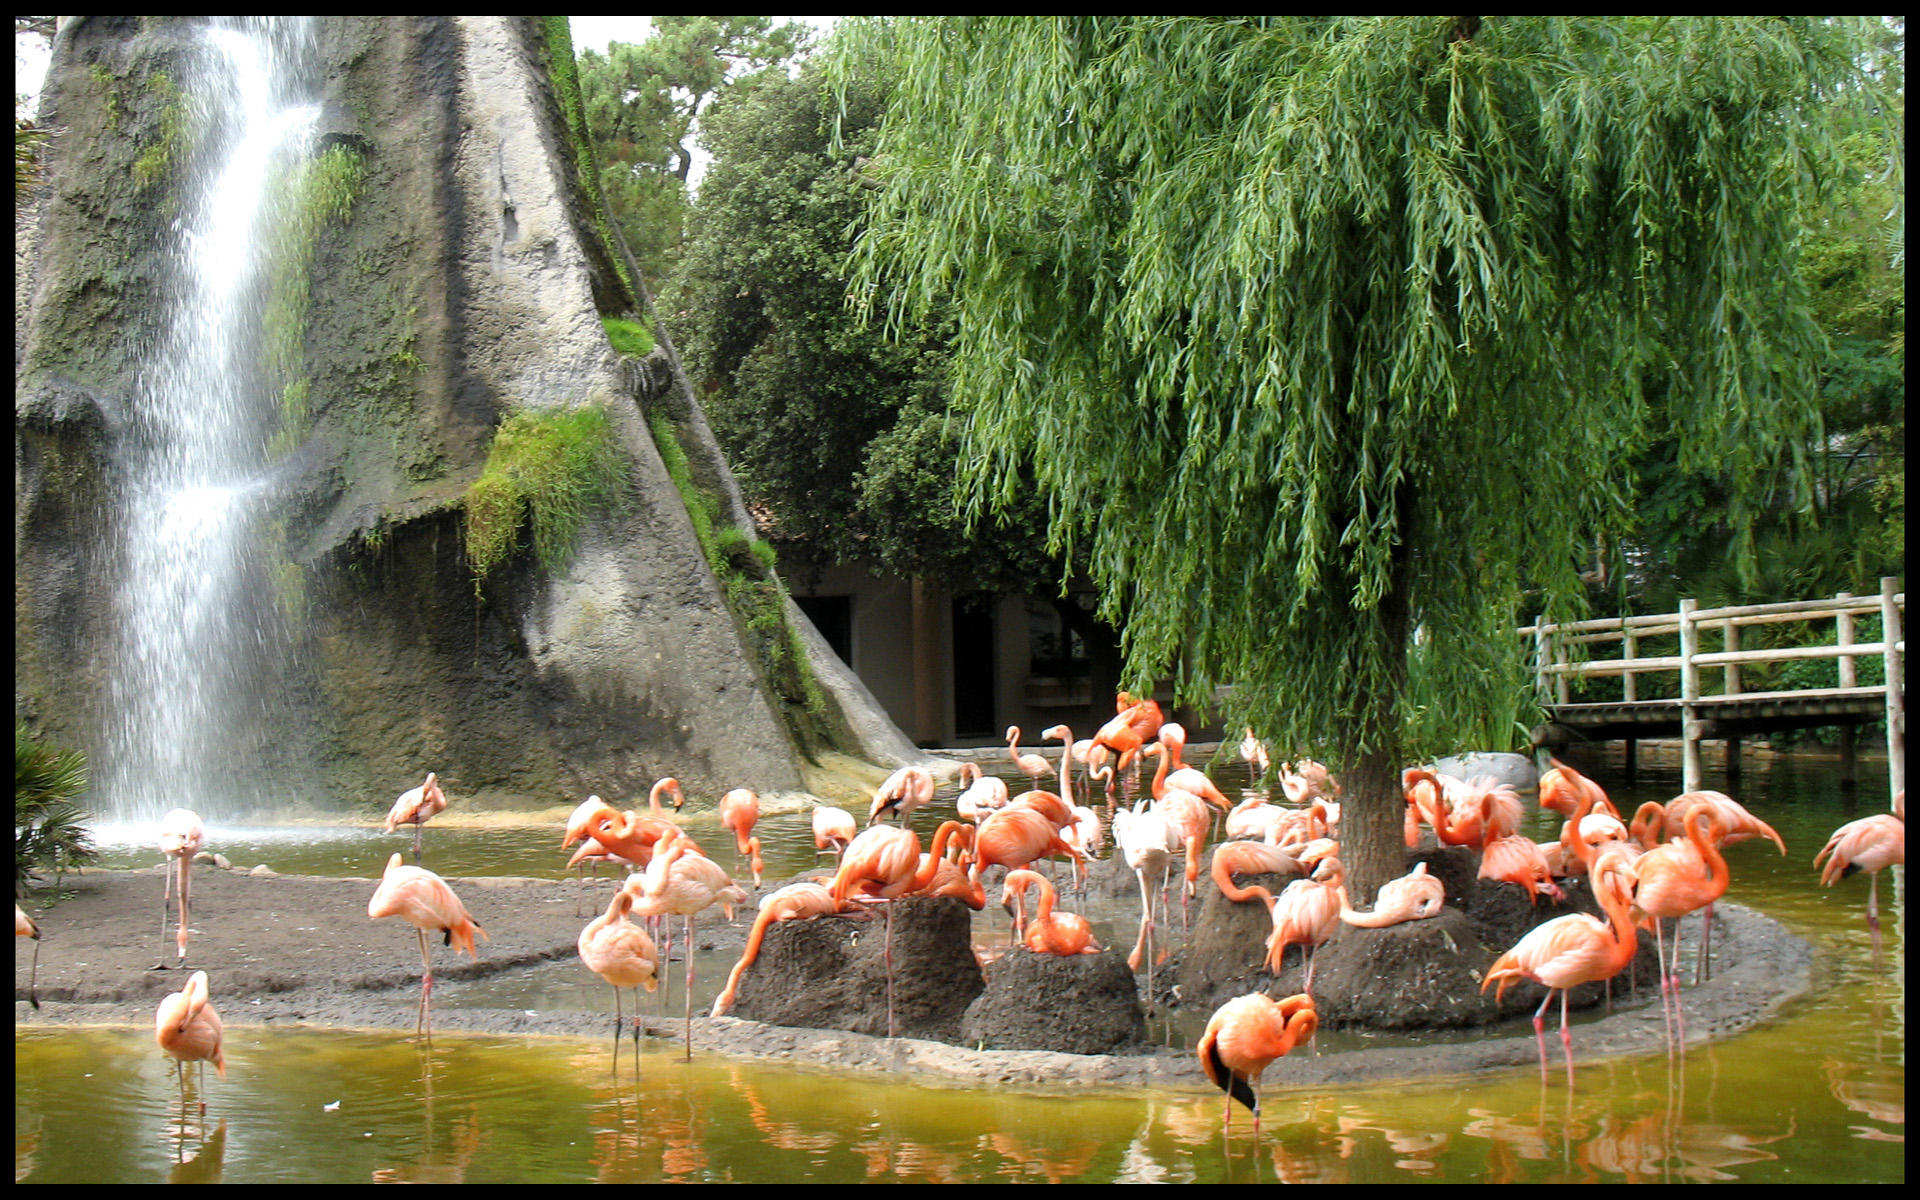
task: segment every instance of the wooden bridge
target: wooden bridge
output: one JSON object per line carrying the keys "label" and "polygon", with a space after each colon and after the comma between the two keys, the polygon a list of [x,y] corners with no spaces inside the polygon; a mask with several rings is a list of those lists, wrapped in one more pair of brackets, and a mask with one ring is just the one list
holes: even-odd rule
{"label": "wooden bridge", "polygon": [[[1841,726],[1842,781],[1854,782],[1857,726],[1885,717],[1890,783],[1896,793],[1904,788],[1903,593],[1895,592],[1895,579],[1883,578],[1879,596],[1856,597],[1844,592],[1830,599],[1706,609],[1692,599],[1682,599],[1678,613],[1529,626],[1518,631],[1534,638],[1536,688],[1553,721],[1593,740],[1625,739],[1628,771],[1633,771],[1636,739],[1679,736],[1684,740],[1683,780],[1686,791],[1700,787],[1702,740],[1724,740],[1728,776],[1738,777],[1740,739],[1749,734],[1822,725]],[[1743,691],[1741,665],[1838,658],[1838,687]],[[1788,622],[1831,622],[1831,641],[1780,648],[1741,650],[1740,629]],[[1574,679],[1620,675],[1623,695],[1617,700],[1575,703],[1569,700]],[[1679,672],[1678,695],[1640,700],[1637,676]],[[1857,661],[1868,656],[1884,662],[1884,684],[1857,685]],[[1853,637],[1857,620],[1878,615],[1881,619],[1882,640],[1862,644]],[[1642,657],[1641,642],[1678,636],[1678,653]],[[1719,673],[1720,692],[1703,693],[1703,677]],[[1619,642],[1619,657],[1595,658],[1592,651]],[[1720,644],[1718,650],[1702,650],[1703,636]]]}

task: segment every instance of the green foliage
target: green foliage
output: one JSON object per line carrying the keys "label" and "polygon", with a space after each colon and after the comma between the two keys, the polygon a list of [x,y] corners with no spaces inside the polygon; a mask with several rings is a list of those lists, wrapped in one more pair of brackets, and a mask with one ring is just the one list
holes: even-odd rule
{"label": "green foliage", "polygon": [[694,125],[711,101],[744,79],[785,62],[804,46],[808,30],[796,22],[775,27],[770,17],[654,16],[652,34],[642,44],[611,43],[605,56],[588,49],[578,60],[579,89],[595,155],[600,162],[599,183],[644,278],[659,281],[671,273],[681,250],[689,198],[690,140]]}
{"label": "green foliage", "polygon": [[96,854],[85,824],[92,816],[73,801],[88,788],[86,760],[80,751],[67,751],[33,740],[24,721],[16,720],[16,802],[15,807],[16,895],[20,894],[31,874],[43,871],[65,871],[92,861]]}
{"label": "green foliage", "polygon": [[[1175,673],[1181,699],[1205,707],[1217,682],[1235,682],[1229,725],[1252,724],[1277,743],[1397,757],[1412,630],[1422,626],[1435,662],[1521,654],[1480,634],[1513,618],[1524,580],[1539,587],[1553,619],[1583,612],[1582,565],[1627,525],[1630,456],[1646,442],[1648,381],[1662,385],[1683,470],[1716,465],[1736,546],[1746,544],[1769,472],[1810,440],[1816,331],[1795,268],[1797,217],[1839,169],[1831,132],[1799,117],[1857,83],[1858,22],[1716,18],[941,18],[842,23],[833,71],[842,91],[875,59],[894,65],[896,87],[872,157],[879,189],[858,252],[855,296],[901,330],[950,306],[955,322],[950,387],[968,415],[962,457],[973,512],[1009,507],[1034,483],[1049,506],[1051,546],[1088,557],[1106,618],[1125,625],[1126,683]],[[1465,736],[1499,704],[1509,667],[1453,695],[1425,697],[1441,735]]]}
{"label": "green foliage", "polygon": [[775,557],[772,547],[723,520],[720,503],[697,484],[672,422],[656,413],[649,426],[667,471],[681,495],[701,548],[720,585],[728,607],[760,661],[776,704],[797,748],[812,762],[816,748],[832,744],[825,717],[827,707],[797,634],[786,621],[782,587],[773,572]]}
{"label": "green foliage", "polygon": [[601,319],[610,343],[617,352],[630,357],[643,358],[653,351],[655,343],[651,329],[645,324],[617,317],[602,317]]}
{"label": "green foliage", "polygon": [[1764,481],[1765,506],[1753,522],[1751,555],[1741,556],[1726,497],[1728,486],[1716,464],[1681,465],[1678,433],[1663,391],[1652,388],[1652,443],[1636,464],[1636,523],[1627,541],[1617,600],[1622,611],[1672,611],[1683,595],[1711,604],[1757,603],[1877,590],[1879,576],[1904,574],[1904,341],[1903,24],[1872,26],[1876,106],[1827,106],[1810,115],[1836,140],[1839,162],[1830,194],[1805,201],[1797,215],[1802,232],[1798,271],[1825,342],[1810,359],[1819,377],[1818,424],[1800,456],[1780,464]]}
{"label": "green foliage", "polygon": [[771,516],[793,559],[812,569],[859,558],[895,575],[936,577],[954,590],[1037,590],[1060,575],[1059,563],[1044,551],[1045,505],[1037,496],[1006,521],[971,524],[955,503],[961,418],[949,413],[943,384],[946,356],[942,336],[926,326],[895,342],[846,309],[844,260],[862,228],[862,190],[856,165],[882,112],[881,92],[863,86],[840,122],[846,144],[831,148],[818,72],[804,68],[796,79],[771,73],[716,100],[703,124],[703,139],[716,156],[702,187],[679,288],[670,295],[682,347],[709,417],[748,498]]}
{"label": "green foliage", "polygon": [[497,429],[483,471],[465,493],[465,543],[477,595],[486,576],[518,550],[520,530],[531,515],[533,548],[540,567],[551,573],[563,568],[572,555],[587,514],[603,505],[624,503],[627,474],[611,422],[603,408],[590,404],[566,409],[517,411]]}

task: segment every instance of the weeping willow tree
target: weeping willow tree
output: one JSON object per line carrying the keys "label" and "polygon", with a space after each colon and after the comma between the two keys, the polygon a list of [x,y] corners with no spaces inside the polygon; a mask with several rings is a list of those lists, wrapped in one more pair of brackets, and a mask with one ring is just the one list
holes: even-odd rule
{"label": "weeping willow tree", "polygon": [[1106,619],[1123,624],[1129,682],[1174,675],[1181,700],[1205,706],[1229,683],[1228,719],[1252,724],[1291,752],[1320,747],[1348,772],[1342,855],[1361,894],[1398,873],[1408,662],[1418,628],[1431,718],[1465,732],[1518,641],[1505,636],[1523,586],[1542,589],[1550,619],[1580,615],[1582,566],[1628,515],[1627,458],[1644,441],[1647,390],[1659,386],[1682,419],[1686,461],[1722,473],[1744,528],[1767,470],[1811,441],[1814,330],[1795,281],[1795,215],[1836,161],[1824,125],[1807,114],[1855,85],[1856,26],[1797,18],[1362,18],[969,17],[848,22],[837,37],[836,78],[886,71],[893,97],[866,175],[875,185],[851,294],[899,327],[945,303],[958,314],[950,384],[970,412],[961,497],[975,515],[1013,502],[1025,467],[1050,503],[1052,549],[1090,561]]}

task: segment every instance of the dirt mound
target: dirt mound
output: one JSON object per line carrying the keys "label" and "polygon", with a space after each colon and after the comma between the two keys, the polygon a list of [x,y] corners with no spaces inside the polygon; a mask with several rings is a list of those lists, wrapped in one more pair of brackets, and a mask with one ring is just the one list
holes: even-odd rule
{"label": "dirt mound", "polygon": [[986,1049],[1047,1050],[1079,1054],[1109,1054],[1144,1041],[1145,1023],[1136,983],[1121,951],[1110,948],[1096,955],[1040,955],[1017,945],[989,967],[986,990],[967,1008],[961,1026],[961,1042]]}
{"label": "dirt mound", "polygon": [[[1546,898],[1531,906],[1520,887],[1477,878],[1478,858],[1467,847],[1427,848],[1408,852],[1407,869],[1422,860],[1447,889],[1447,905],[1440,916],[1376,930],[1343,925],[1317,951],[1313,994],[1323,1024],[1390,1029],[1438,1028],[1489,1024],[1536,1008],[1546,992],[1540,985],[1525,982],[1509,986],[1502,1001],[1479,989],[1488,967],[1535,926],[1566,913],[1585,912],[1605,918],[1583,881],[1573,885],[1563,903]],[[1272,928],[1267,906],[1257,901],[1235,903],[1208,887],[1180,964],[1180,995],[1185,1006],[1207,1008],[1254,990],[1278,997],[1304,991],[1305,955],[1290,948],[1278,977],[1265,971],[1265,943]],[[1657,987],[1652,938],[1644,937],[1632,968],[1635,986]],[[1570,1008],[1588,1007],[1605,999],[1604,983],[1572,989]],[[1243,884],[1258,883],[1277,894],[1287,881],[1277,876],[1242,879]],[[1615,988],[1624,993],[1629,981],[1624,972]]]}
{"label": "dirt mound", "polygon": [[[885,1036],[888,1032],[888,982],[884,955],[887,938],[885,916],[869,921],[819,920],[782,922],[769,927],[757,961],[745,972],[731,1016],[782,1025],[843,1030]],[[986,985],[971,945],[971,910],[952,898],[919,898],[893,902],[892,950],[895,1030],[901,1035],[957,1042],[963,1013]]]}

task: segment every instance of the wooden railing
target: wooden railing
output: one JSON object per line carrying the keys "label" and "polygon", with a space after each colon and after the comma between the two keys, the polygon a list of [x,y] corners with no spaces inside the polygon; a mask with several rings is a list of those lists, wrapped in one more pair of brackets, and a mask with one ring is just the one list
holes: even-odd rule
{"label": "wooden railing", "polygon": [[[1904,788],[1904,707],[1900,665],[1904,653],[1903,626],[1904,594],[1895,591],[1896,580],[1883,577],[1880,595],[1859,598],[1843,592],[1831,599],[1700,609],[1694,599],[1682,599],[1678,613],[1529,626],[1518,631],[1534,638],[1536,687],[1542,704],[1552,709],[1571,705],[1571,682],[1580,678],[1621,675],[1624,705],[1641,704],[1635,677],[1654,672],[1679,672],[1679,695],[1656,703],[1679,706],[1685,753],[1683,773],[1688,791],[1699,786],[1699,738],[1704,727],[1697,710],[1705,705],[1754,704],[1785,698],[1842,700],[1884,695],[1891,783],[1896,792]],[[1741,665],[1838,658],[1838,688],[1759,692],[1743,691]],[[1741,650],[1738,639],[1742,628],[1768,624],[1833,621],[1833,641],[1781,648]],[[1861,688],[1857,682],[1857,659],[1880,656],[1885,666],[1885,683]],[[1572,647],[1624,642],[1621,658],[1573,660]],[[1638,651],[1641,640],[1678,634],[1679,654],[1642,657]],[[1881,616],[1882,640],[1872,642],[1855,641],[1855,621],[1872,614]],[[1718,668],[1723,690],[1714,694],[1702,694],[1702,674]],[[1719,633],[1719,651],[1701,650],[1702,631]]]}

